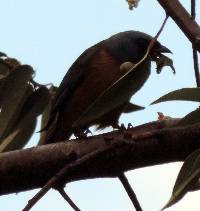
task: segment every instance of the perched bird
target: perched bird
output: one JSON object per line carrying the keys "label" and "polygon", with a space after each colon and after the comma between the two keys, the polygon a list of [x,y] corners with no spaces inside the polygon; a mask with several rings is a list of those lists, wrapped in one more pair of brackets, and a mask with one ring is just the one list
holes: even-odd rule
{"label": "perched bird", "polygon": [[145,65],[143,65],[137,78],[132,78],[131,86],[132,90],[131,95],[127,97],[127,99],[118,106],[107,113],[82,125],[75,127],[73,125],[84,111],[110,86],[122,76],[120,69],[121,64],[128,62],[135,64],[141,60],[145,54],[152,37],[144,33],[137,31],[126,31],[114,35],[85,50],[72,65],[63,79],[56,93],[56,95],[53,101],[48,123],[47,126],[47,133],[44,144],[46,144],[66,140],[74,133],[78,137],[84,134],[84,131],[91,126],[96,125],[101,129],[109,126],[118,127],[118,120],[120,116],[125,110],[132,95],[136,93],[143,85],[150,75],[151,61],[155,61],[157,56],[163,53],[169,53],[170,50],[156,41],[147,58],[146,57]]}

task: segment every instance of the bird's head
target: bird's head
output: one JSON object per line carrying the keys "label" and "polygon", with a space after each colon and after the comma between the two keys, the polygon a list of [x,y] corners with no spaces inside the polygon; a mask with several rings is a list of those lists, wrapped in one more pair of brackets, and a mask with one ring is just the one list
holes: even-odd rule
{"label": "bird's head", "polygon": [[[105,44],[107,48],[110,52],[119,62],[123,63],[127,61],[129,61],[135,63],[139,62],[142,59],[146,52],[150,42],[153,38],[153,37],[149,35],[142,32],[136,31],[125,31],[127,32],[122,32],[114,35],[109,38],[109,39],[105,40]],[[166,47],[162,45],[157,41],[156,41],[153,46],[150,52],[150,57],[152,61],[156,61],[159,56],[163,53],[171,53],[171,51]]]}
{"label": "bird's head", "polygon": [[[156,61],[159,56],[163,53],[172,53],[166,46],[162,45],[161,45],[159,41],[156,41],[153,46],[151,50],[150,51],[150,56],[152,60],[152,61]],[[141,50],[142,51],[146,53],[148,47],[150,43],[153,38],[151,36],[144,34],[144,36],[139,37],[135,42]]]}

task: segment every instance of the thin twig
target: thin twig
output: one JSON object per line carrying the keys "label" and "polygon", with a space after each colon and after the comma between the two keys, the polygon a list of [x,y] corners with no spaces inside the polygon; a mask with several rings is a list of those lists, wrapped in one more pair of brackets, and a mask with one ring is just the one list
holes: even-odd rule
{"label": "thin twig", "polygon": [[199,69],[198,54],[197,49],[196,51],[194,44],[193,46],[193,57],[194,65],[195,75],[197,87],[200,87],[200,78]]}
{"label": "thin twig", "polygon": [[75,211],[81,211],[71,199],[67,194],[64,189],[63,187],[61,188],[56,189],[61,195],[69,204]]}
{"label": "thin twig", "polygon": [[146,59],[150,52],[150,51],[157,40],[159,36],[163,30],[164,27],[167,21],[169,16],[166,13],[166,16],[159,30],[155,36],[150,42],[149,44],[146,52],[142,59],[131,68],[130,69],[130,70],[116,81],[112,86],[115,84],[131,72],[137,67]]}
{"label": "thin twig", "polygon": [[[50,179],[36,195],[30,200],[29,201],[25,208],[21,211],[28,211],[44,196],[52,187],[56,186],[57,182],[58,184],[60,180],[61,180],[63,176],[67,175],[68,171],[69,171],[77,167],[77,166],[82,164],[90,159],[94,157],[99,153],[105,152],[105,151],[109,149],[109,146],[108,148],[104,148],[96,150],[90,153],[85,155],[71,163],[67,164],[54,176]],[[119,144],[117,143],[114,145],[118,146]],[[111,145],[110,147],[112,147]]]}
{"label": "thin twig", "polygon": [[50,179],[36,195],[30,200],[29,201],[25,208],[21,211],[28,211],[44,196],[52,187],[56,185],[56,184],[63,176],[67,174],[68,171],[72,168],[76,167],[78,165],[83,163],[87,160],[92,156],[95,154],[96,156],[97,151],[93,152],[84,156],[81,158],[70,164],[65,165],[55,176]]}
{"label": "thin twig", "polygon": [[[128,182],[127,178],[126,178],[125,174],[122,174],[118,177],[119,179],[123,185],[128,195],[137,211],[142,211],[142,209],[138,200],[137,199],[136,195]],[[147,50],[143,58],[135,65],[125,74],[126,75],[128,74],[139,65],[146,59],[149,54],[150,51],[157,40],[159,36],[163,30],[169,16],[166,13],[166,16],[159,30],[155,36],[150,42],[148,46]],[[123,76],[121,77],[124,77],[124,74]],[[118,79],[121,80],[121,79],[122,78]]]}
{"label": "thin twig", "polygon": [[123,173],[118,176],[118,177],[125,189],[135,208],[136,210],[137,211],[142,211],[142,209],[136,195],[133,190],[126,177],[124,173]]}
{"label": "thin twig", "polygon": [[180,0],[157,0],[163,8],[165,11],[175,22],[190,41],[192,43],[196,46],[196,48],[200,53],[200,28],[197,22],[191,18],[191,14],[183,7]]}
{"label": "thin twig", "polygon": [[[193,50],[193,56],[194,68],[196,81],[197,87],[200,87],[200,77],[199,68],[198,57],[198,53],[196,48],[194,44],[192,44]],[[191,17],[194,21],[196,17],[196,0],[191,0]]]}
{"label": "thin twig", "polygon": [[159,30],[156,35],[153,39],[151,43],[149,45],[148,49],[150,50],[153,46],[156,41],[163,30],[165,25],[167,21],[169,16],[166,14],[166,16]]}
{"label": "thin twig", "polygon": [[191,16],[194,21],[196,17],[196,0],[191,0]]}

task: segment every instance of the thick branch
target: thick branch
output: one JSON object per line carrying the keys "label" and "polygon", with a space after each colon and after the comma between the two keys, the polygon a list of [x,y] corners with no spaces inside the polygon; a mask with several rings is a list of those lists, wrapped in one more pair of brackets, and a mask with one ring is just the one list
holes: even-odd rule
{"label": "thick branch", "polygon": [[158,0],[158,1],[163,8],[164,8],[166,12],[176,23],[179,27],[184,33],[187,37],[192,43],[199,52],[200,50],[200,28],[196,21],[192,19],[191,16],[181,4],[178,0]]}
{"label": "thick branch", "polygon": [[48,145],[22,150],[4,153],[0,154],[0,195],[5,194],[28,190],[35,188],[41,187],[63,167],[68,163],[71,163],[85,155],[95,151],[100,151],[98,153],[85,163],[74,168],[63,178],[63,183],[79,180],[92,178],[111,177],[116,177],[122,172],[137,168],[159,164],[183,160],[187,155],[200,146],[200,124],[195,125],[185,128],[166,128],[166,125],[178,123],[176,119],[160,121],[140,126],[123,132],[115,132],[97,136],[81,141],[71,141]]}

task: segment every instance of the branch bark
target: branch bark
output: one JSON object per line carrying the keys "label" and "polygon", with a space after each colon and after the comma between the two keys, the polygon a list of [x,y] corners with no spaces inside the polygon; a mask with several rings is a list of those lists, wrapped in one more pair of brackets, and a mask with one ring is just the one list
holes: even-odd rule
{"label": "branch bark", "polygon": [[184,33],[186,36],[191,42],[195,47],[195,49],[199,51],[200,53],[200,27],[196,21],[192,19],[191,15],[190,15],[187,11],[178,0],[158,0],[158,1],[162,7],[163,7],[166,12],[175,22]]}
{"label": "branch bark", "polygon": [[41,187],[61,169],[68,163],[70,164],[85,155],[99,150],[95,157],[74,169],[73,169],[64,177],[62,182],[66,183],[74,181],[93,178],[110,177],[116,177],[122,172],[138,168],[171,162],[180,161],[184,159],[189,154],[196,149],[200,147],[200,123],[186,128],[168,128],[169,125],[174,125],[180,120],[174,119],[170,120],[158,121],[136,127],[123,132],[114,132],[103,135],[98,135],[82,141],[69,141],[22,150],[13,151],[0,154],[0,185],[0,195],[28,190]]}

